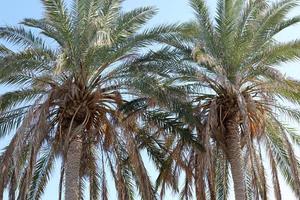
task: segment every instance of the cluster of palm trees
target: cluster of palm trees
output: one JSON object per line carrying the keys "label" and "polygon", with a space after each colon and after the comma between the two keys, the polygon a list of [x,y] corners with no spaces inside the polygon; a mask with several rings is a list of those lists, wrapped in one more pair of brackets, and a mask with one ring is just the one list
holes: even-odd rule
{"label": "cluster of palm trees", "polygon": [[[59,199],[72,200],[83,199],[88,184],[89,199],[108,199],[108,177],[113,178],[119,200],[133,200],[137,191],[142,199],[149,200],[164,198],[167,188],[179,194],[181,199],[214,200],[228,199],[231,179],[236,200],[268,199],[272,196],[269,191],[271,185],[276,200],[282,199],[281,184],[288,184],[296,196],[300,199],[300,164],[294,151],[295,147],[300,145],[300,136],[287,124],[283,123],[282,116],[300,122],[300,81],[287,77],[278,70],[278,66],[282,63],[300,59],[300,40],[285,42],[276,41],[274,36],[300,21],[300,16],[290,17],[290,11],[298,5],[298,0],[284,0],[274,3],[264,0],[217,0],[217,11],[213,19],[204,0],[189,0],[195,14],[194,21],[181,24],[162,25],[146,29],[145,25],[157,12],[153,7],[138,8],[128,12],[122,12],[122,0],[73,0],[68,8],[63,0],[42,0],[45,11],[42,19],[24,19],[19,26],[0,27],[0,37],[4,42],[0,47],[0,83],[15,89],[0,96],[0,138],[10,134],[12,139],[0,155],[0,200],[6,189],[10,200],[41,199],[56,160],[61,163]],[[159,174],[154,184],[149,177],[141,152],[147,152]],[[285,178],[285,183],[279,183],[279,173]]]}

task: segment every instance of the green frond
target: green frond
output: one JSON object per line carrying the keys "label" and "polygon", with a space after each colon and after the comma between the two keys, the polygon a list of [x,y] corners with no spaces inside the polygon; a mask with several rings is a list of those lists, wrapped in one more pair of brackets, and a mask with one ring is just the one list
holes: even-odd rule
{"label": "green frond", "polygon": [[36,19],[26,18],[20,23],[22,24],[29,27],[34,28],[36,28],[40,30],[42,35],[44,35],[49,38],[52,39],[62,46],[64,45],[64,39],[61,34],[59,34],[58,30],[48,21],[45,19]]}
{"label": "green frond", "polygon": [[97,0],[75,0],[77,1],[73,1],[72,4],[70,14],[72,17],[72,23],[76,24],[78,29],[83,28],[79,26],[84,26],[90,23],[94,23],[88,20],[95,19],[98,15],[98,10],[100,6],[101,1]]}
{"label": "green frond", "polygon": [[15,91],[9,92],[8,92],[0,96],[0,108],[1,112],[5,112],[13,109],[20,105],[25,104],[31,102],[33,103],[34,99],[38,98],[43,92],[44,91],[33,89],[23,89]]}
{"label": "green frond", "polygon": [[300,136],[297,130],[293,128],[287,127],[286,128],[287,132],[289,135],[291,139],[295,144],[296,145],[299,147],[300,147]]}
{"label": "green frond", "polygon": [[255,34],[255,42],[257,45],[260,41],[261,42],[263,43],[258,45],[262,46],[267,41],[271,39],[274,36],[271,34],[269,34],[272,29],[276,28],[277,24],[283,20],[287,15],[290,11],[298,5],[298,0],[284,0],[282,1],[273,3],[267,11],[261,18],[260,24],[259,28]]}
{"label": "green frond", "polygon": [[0,115],[0,138],[5,136],[10,133],[14,130],[20,126],[24,118],[30,107],[26,106],[27,107],[24,107],[12,110],[5,112],[1,112]]}
{"label": "green frond", "polygon": [[29,74],[36,73],[38,74],[45,71],[49,71],[51,68],[52,55],[49,55],[48,52],[43,51],[39,51],[38,49],[33,50],[29,49],[24,51],[16,53],[11,54],[6,56],[2,59],[0,61],[1,66],[0,73],[0,80],[2,81],[8,80],[15,75],[19,74],[21,75],[25,73]]}
{"label": "green frond", "polygon": [[100,25],[103,27],[110,27],[115,21],[119,16],[119,15],[121,8],[121,4],[123,0],[104,0],[102,4],[101,3],[100,14]]}
{"label": "green frond", "polygon": [[179,137],[181,141],[185,144],[187,144],[191,145],[196,149],[201,150],[199,151],[204,151],[204,148],[201,143],[203,141],[198,141],[197,137],[188,129],[184,127],[184,123],[181,122],[177,120],[172,113],[163,112],[151,111],[150,112],[146,112],[144,115],[144,120],[153,123],[164,131],[168,133],[170,133],[174,134]]}
{"label": "green frond", "polygon": [[192,21],[184,23],[183,24],[182,34],[187,37],[194,39],[200,38],[200,29],[198,23],[195,21]]}
{"label": "green frond", "polygon": [[298,24],[300,21],[300,16],[297,16],[293,17],[289,19],[283,20],[283,21],[278,23],[271,32],[270,35],[273,36],[274,36],[282,31],[283,31],[287,28],[292,27],[294,25]]}
{"label": "green frond", "polygon": [[296,41],[287,42],[282,44],[278,44],[270,45],[268,49],[263,50],[259,56],[260,56],[260,60],[259,62],[264,65],[271,66],[278,66],[279,64],[291,61],[295,61],[300,59],[300,41],[296,39]]}
{"label": "green frond", "polygon": [[287,118],[288,119],[294,119],[297,123],[300,119],[300,113],[299,111],[294,109],[290,107],[277,105],[275,106],[274,106],[276,110],[280,112],[280,114],[284,114]]}
{"label": "green frond", "polygon": [[[284,177],[286,181],[296,193],[298,195],[299,195],[299,191],[297,188],[297,183],[296,181],[297,177],[293,177],[292,165],[294,165],[294,163],[290,163],[290,156],[288,149],[284,140],[280,134],[284,134],[280,128],[275,126],[277,125],[273,123],[267,126],[267,139],[266,144],[268,149],[269,148],[279,169]],[[299,164],[295,164],[297,165],[299,166]]]}
{"label": "green frond", "polygon": [[158,168],[163,168],[165,167],[161,167],[165,161],[167,154],[167,149],[164,145],[164,144],[163,140],[158,139],[154,136],[156,135],[151,135],[151,127],[147,128],[146,126],[144,129],[145,130],[140,130],[137,134],[135,138],[137,142],[139,145],[139,149],[144,150],[144,149],[147,151],[148,155],[155,164],[155,167]]}
{"label": "green frond", "polygon": [[235,1],[229,0],[218,0],[217,3],[217,7],[216,18],[215,20],[217,24],[216,27],[216,31],[218,32],[219,36],[222,40],[224,40],[228,37],[230,32],[233,31],[235,20],[239,17],[241,5],[241,1],[239,0]]}
{"label": "green frond", "polygon": [[30,187],[29,191],[28,198],[33,200],[40,199],[46,187],[47,182],[50,178],[51,172],[53,168],[54,164],[55,157],[53,149],[48,147],[47,149],[42,150],[42,152],[41,156],[37,162],[35,166],[35,167],[31,183],[29,187]]}
{"label": "green frond", "polygon": [[156,14],[156,10],[152,7],[145,7],[143,8],[137,8],[131,11],[127,12],[123,14],[118,18],[115,20],[117,20],[117,24],[115,29],[112,33],[113,41],[123,40],[127,38],[138,31],[147,22]]}
{"label": "green frond", "polygon": [[0,84],[8,86],[26,86],[32,83],[33,79],[37,77],[31,73],[32,74],[25,74],[27,73],[19,74],[20,73],[12,75],[0,79]]}
{"label": "green frond", "polygon": [[14,52],[5,46],[6,45],[0,44],[0,58],[2,58],[2,57],[10,54]]}
{"label": "green frond", "polygon": [[256,21],[259,16],[266,7],[266,1],[258,0],[253,0],[248,2],[242,11],[240,18],[236,20],[238,20],[237,27],[237,34],[236,36],[238,40],[238,42],[237,44],[243,45],[243,42],[249,42],[251,41],[246,41],[252,33],[253,26],[255,26]]}
{"label": "green frond", "polygon": [[204,1],[205,0],[191,0],[190,2],[191,6],[194,10],[199,24],[200,33],[201,42],[204,42],[209,49],[207,49],[211,52],[215,52],[214,48],[216,47],[215,44],[215,31],[213,27],[213,23],[210,17],[208,7]]}
{"label": "green frond", "polygon": [[64,46],[67,46],[71,44],[72,37],[71,33],[73,28],[71,25],[71,22],[69,16],[64,0],[42,0],[42,2],[46,12],[46,19],[50,21],[52,26],[57,30],[57,33],[61,35],[64,39]]}
{"label": "green frond", "polygon": [[39,48],[43,49],[46,48],[44,40],[42,38],[35,36],[35,35],[32,31],[28,30],[26,30],[22,27],[13,27],[7,26],[5,27],[1,27],[0,30],[0,38],[3,39],[12,44],[18,45],[22,47],[28,48],[30,47],[35,48]]}

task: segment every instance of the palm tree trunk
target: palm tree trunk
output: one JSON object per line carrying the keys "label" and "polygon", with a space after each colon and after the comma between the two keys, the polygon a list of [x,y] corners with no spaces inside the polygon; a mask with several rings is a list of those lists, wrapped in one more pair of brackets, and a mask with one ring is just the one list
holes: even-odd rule
{"label": "palm tree trunk", "polygon": [[72,141],[69,146],[69,148],[67,152],[66,166],[65,173],[65,200],[79,200],[80,196],[80,187],[79,189],[80,183],[80,165],[81,155],[82,145],[82,141],[81,141],[77,139],[77,140]]}
{"label": "palm tree trunk", "polygon": [[245,200],[246,198],[245,185],[245,179],[243,171],[243,165],[240,140],[239,132],[239,128],[237,123],[235,119],[231,120],[228,120],[226,124],[226,129],[227,131],[225,140],[226,146],[226,153],[231,167],[231,171],[234,184],[235,200]]}

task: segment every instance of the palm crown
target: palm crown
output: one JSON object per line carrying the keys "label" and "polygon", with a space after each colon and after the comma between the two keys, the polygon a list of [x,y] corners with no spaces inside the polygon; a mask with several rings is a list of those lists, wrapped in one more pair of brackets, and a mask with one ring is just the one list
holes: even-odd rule
{"label": "palm crown", "polygon": [[13,51],[4,46],[0,46],[1,72],[0,83],[19,87],[16,91],[6,93],[1,96],[0,136],[4,136],[10,132],[12,128],[17,128],[16,132],[0,158],[0,186],[2,195],[5,187],[9,186],[12,199],[18,191],[18,197],[22,199],[26,198],[35,199],[40,198],[43,191],[56,158],[61,157],[62,161],[60,188],[61,193],[63,180],[66,179],[66,199],[78,199],[82,194],[84,180],[88,177],[91,199],[98,199],[99,194],[103,199],[107,199],[107,168],[112,172],[120,199],[133,199],[133,179],[136,183],[143,199],[155,199],[155,194],[138,150],[138,145],[135,141],[134,134],[140,125],[133,120],[129,122],[125,120],[120,110],[129,100],[142,93],[142,87],[134,89],[139,77],[131,71],[131,66],[138,66],[138,62],[150,60],[155,54],[150,52],[143,55],[140,53],[142,48],[155,41],[163,41],[175,34],[178,27],[174,25],[158,27],[141,31],[142,26],[157,12],[151,7],[138,8],[125,13],[121,11],[121,0],[75,0],[68,10],[63,0],[42,0],[45,10],[44,18],[38,20],[34,19],[25,19],[21,24],[38,30],[41,36],[37,36],[34,32],[22,27],[1,27],[0,32],[0,37],[5,40],[20,47],[20,51]]}
{"label": "palm crown", "polygon": [[[280,42],[275,40],[275,35],[300,21],[298,16],[290,18],[286,17],[292,8],[298,5],[298,1],[292,0],[286,0],[271,4],[266,1],[260,0],[243,1],[241,0],[217,1],[217,13],[214,19],[210,18],[209,10],[204,0],[191,0],[191,5],[195,12],[196,20],[185,25],[184,35],[191,39],[187,41],[181,40],[178,45],[173,45],[182,51],[181,63],[177,64],[179,76],[176,76],[172,84],[185,82],[194,110],[191,114],[190,110],[183,116],[183,120],[191,126],[191,130],[196,131],[207,152],[199,152],[192,149],[185,153],[179,152],[186,161],[186,165],[194,170],[195,186],[198,199],[206,199],[206,190],[210,199],[226,199],[228,194],[229,173],[228,169],[230,165],[234,186],[236,199],[267,198],[266,168],[264,158],[268,158],[271,167],[273,184],[276,198],[281,199],[280,185],[278,178],[278,168],[298,196],[300,195],[299,164],[292,146],[292,141],[299,143],[299,137],[280,120],[282,115],[299,121],[299,111],[283,105],[282,101],[297,106],[299,105],[299,81],[286,77],[278,70],[278,66],[284,62],[294,61],[300,58],[300,41]],[[185,196],[191,196],[192,179],[187,177],[184,192]]]}

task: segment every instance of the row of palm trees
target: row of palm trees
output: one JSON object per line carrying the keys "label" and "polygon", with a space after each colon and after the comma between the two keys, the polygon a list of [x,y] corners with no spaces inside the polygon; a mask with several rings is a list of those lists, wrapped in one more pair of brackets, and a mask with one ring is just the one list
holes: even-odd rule
{"label": "row of palm trees", "polygon": [[[300,17],[289,17],[290,11],[298,5],[298,0],[284,0],[274,3],[264,0],[218,0],[216,13],[213,19],[204,0],[189,0],[195,14],[195,20],[189,23],[162,25],[146,29],[145,25],[157,12],[153,7],[138,8],[128,12],[122,12],[122,0],[74,0],[68,8],[63,0],[42,0],[44,8],[43,19],[24,19],[19,26],[0,27],[0,38],[5,41],[0,47],[0,83],[14,87],[13,91],[3,94],[0,99],[0,138],[11,133],[12,139],[0,156],[0,200],[6,188],[10,199],[41,199],[57,159],[61,163],[59,200],[64,190],[64,200],[78,200],[83,198],[87,184],[90,199],[108,199],[108,180],[110,173],[120,200],[133,200],[137,190],[143,200],[162,199],[169,188],[180,195],[181,199],[216,200],[228,199],[230,181],[233,180],[235,200],[270,199],[269,183],[273,188],[276,199],[282,199],[279,172],[299,199],[300,197],[300,165],[294,151],[295,146],[300,145],[300,136],[286,124],[282,123],[282,116],[300,122],[300,81],[284,76],[277,68],[282,63],[300,59],[300,40],[281,43],[275,40],[274,36],[300,21]],[[141,151],[147,151],[159,174],[154,185],[150,179],[141,155]],[[19,50],[11,50],[10,44],[17,46]],[[267,175],[269,170],[272,176],[269,182]],[[184,180],[183,187],[179,187],[180,180]]]}

